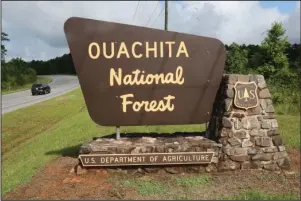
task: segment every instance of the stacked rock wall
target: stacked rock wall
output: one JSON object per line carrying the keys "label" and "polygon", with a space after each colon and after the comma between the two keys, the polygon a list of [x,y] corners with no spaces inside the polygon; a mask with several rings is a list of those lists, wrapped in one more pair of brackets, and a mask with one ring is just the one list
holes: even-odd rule
{"label": "stacked rock wall", "polygon": [[[264,77],[260,75],[235,75],[232,74],[223,76],[218,93],[217,93],[211,117],[206,134],[209,139],[199,136],[178,136],[174,135],[153,137],[125,136],[118,140],[110,138],[99,138],[87,143],[83,144],[80,149],[80,154],[124,154],[153,153],[201,152],[214,152],[212,160],[210,164],[191,165],[185,164],[181,165],[153,166],[133,167],[143,172],[156,172],[163,170],[170,173],[191,172],[200,172],[205,171],[209,172],[245,169],[265,169],[271,171],[290,168],[290,161],[278,129],[278,124],[275,115],[275,110],[272,103],[271,96],[266,83]],[[239,90],[241,92],[237,100],[237,98]],[[241,88],[239,89],[237,84],[240,84]]]}
{"label": "stacked rock wall", "polygon": [[[281,138],[278,128],[278,124],[275,116],[275,112],[267,85],[263,76],[261,75],[224,75],[222,80],[220,89],[217,95],[211,119],[207,132],[207,137],[223,144],[218,166],[219,171],[239,169],[258,169],[277,170],[281,168],[289,168],[290,166],[289,159]],[[235,92],[234,87],[237,82],[242,82],[246,83],[251,82],[255,82],[258,88],[257,89],[258,103],[256,107],[243,109],[236,107],[234,103]]]}
{"label": "stacked rock wall", "polygon": [[[152,165],[137,166],[133,169],[139,169],[139,172],[143,172],[154,173],[162,170],[169,173],[196,172],[212,172],[217,171],[217,166],[221,148],[220,150],[221,145],[205,138],[201,136],[177,136],[172,134],[168,137],[162,137],[161,138],[159,134],[158,137],[137,137],[130,136],[128,137],[124,136],[118,140],[110,138],[99,138],[94,140],[90,142],[84,143],[80,148],[79,154],[133,154],[156,153],[168,153],[191,152],[214,152],[211,163],[207,164],[197,164],[193,165],[189,164],[179,165],[152,166]],[[127,171],[131,171],[131,168],[123,167],[123,169],[127,169]]]}

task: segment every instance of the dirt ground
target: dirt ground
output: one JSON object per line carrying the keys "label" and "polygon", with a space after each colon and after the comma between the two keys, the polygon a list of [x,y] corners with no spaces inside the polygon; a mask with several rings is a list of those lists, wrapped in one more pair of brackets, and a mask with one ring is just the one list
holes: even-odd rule
{"label": "dirt ground", "polygon": [[300,151],[295,150],[288,151],[291,161],[292,169],[285,172],[273,172],[254,170],[246,170],[242,171],[218,173],[186,174],[178,175],[157,173],[155,174],[126,173],[121,171],[107,171],[102,169],[77,176],[71,170],[78,162],[77,158],[67,157],[60,157],[50,163],[42,170],[36,174],[28,184],[19,186],[15,191],[7,193],[3,199],[15,200],[38,199],[101,199],[101,200],[132,199],[218,199],[232,196],[246,190],[251,190],[275,194],[289,194],[300,195]]}

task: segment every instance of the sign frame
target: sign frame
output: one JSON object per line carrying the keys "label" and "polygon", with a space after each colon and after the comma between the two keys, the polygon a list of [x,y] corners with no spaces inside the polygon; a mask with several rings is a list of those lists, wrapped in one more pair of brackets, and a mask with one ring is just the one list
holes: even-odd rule
{"label": "sign frame", "polygon": [[[119,166],[117,167],[128,166],[153,166],[172,165],[197,165],[208,164],[212,163],[213,158],[214,156],[214,152],[174,152],[172,153],[148,153],[128,154],[80,154],[78,158],[83,166],[84,167],[114,167]],[[165,163],[143,163],[119,164],[121,163],[115,164],[93,165],[88,165],[84,163],[83,162],[83,158],[81,157],[106,156],[110,156],[114,157],[119,156],[140,156],[159,155],[192,155],[194,154],[198,154],[198,155],[202,154],[207,154],[212,155],[209,157],[211,157],[209,162],[185,162]]]}
{"label": "sign frame", "polygon": [[[71,17],[65,21],[64,30],[68,45],[83,94],[89,115],[94,122],[102,126],[131,126],[154,125],[171,125],[200,124],[210,121],[213,104],[221,82],[226,60],[226,51],[225,46],[219,39],[197,35],[137,26],[78,17]],[[89,48],[91,44],[107,45],[108,53],[111,46],[118,52],[116,59],[113,52],[113,59],[104,58],[104,52],[99,54],[103,56],[92,59]],[[132,54],[136,42],[137,52],[147,55],[139,59],[126,56],[121,47],[132,47]],[[135,75],[144,82],[153,81],[149,84],[138,84],[130,85],[125,83],[134,83]],[[174,51],[168,50],[171,43],[174,43]],[[158,53],[154,53],[149,49],[155,48],[155,43]],[[97,48],[93,46],[93,56]],[[148,56],[147,52],[156,56]],[[141,47],[137,42],[144,43]]]}

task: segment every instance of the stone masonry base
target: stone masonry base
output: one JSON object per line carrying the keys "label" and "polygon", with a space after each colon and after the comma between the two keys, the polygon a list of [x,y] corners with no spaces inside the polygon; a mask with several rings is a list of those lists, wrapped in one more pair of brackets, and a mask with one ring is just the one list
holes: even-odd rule
{"label": "stone masonry base", "polygon": [[[185,165],[138,167],[131,167],[143,172],[155,172],[163,170],[170,173],[190,172],[239,170],[240,169],[263,169],[273,171],[283,169],[290,169],[290,161],[278,129],[278,124],[275,115],[275,110],[272,103],[271,95],[267,87],[264,77],[260,75],[231,75],[224,75],[219,90],[217,94],[208,128],[205,135],[190,136],[184,133],[180,136],[174,135],[163,136],[158,134],[154,137],[144,137],[137,135],[129,137],[124,137],[119,140],[111,138],[99,138],[87,143],[83,144],[80,149],[80,154],[91,154],[100,153],[104,154],[137,153],[164,153],[187,152],[214,152],[214,156],[212,160],[211,164],[201,165]],[[250,82],[255,82],[257,86],[257,106],[252,108],[246,109],[237,108],[234,103],[235,92],[234,87],[237,82],[249,83]]]}
{"label": "stone masonry base", "polygon": [[[236,169],[251,169],[249,168],[270,170],[289,169],[290,167],[290,162],[278,128],[278,124],[275,115],[275,110],[273,106],[271,96],[264,78],[262,75],[224,75],[221,84],[221,86],[217,95],[214,108],[208,130],[207,131],[207,138],[214,139],[222,144],[222,151],[219,163],[223,170]],[[256,107],[245,109],[237,108],[234,102],[235,92],[234,87],[237,82],[249,83],[250,82],[255,82],[258,88],[257,91],[258,103]]]}
{"label": "stone masonry base", "polygon": [[162,170],[169,173],[194,172],[205,172],[217,171],[219,158],[221,150],[221,145],[213,141],[201,136],[176,136],[170,133],[169,137],[160,137],[160,135],[157,137],[122,137],[121,139],[117,140],[113,138],[99,138],[90,142],[83,144],[80,148],[80,154],[126,154],[149,153],[165,153],[188,152],[214,152],[211,164],[205,164],[191,165],[187,164],[179,165],[172,165],[140,166],[122,167],[122,169],[137,169],[141,172],[155,173]]}

